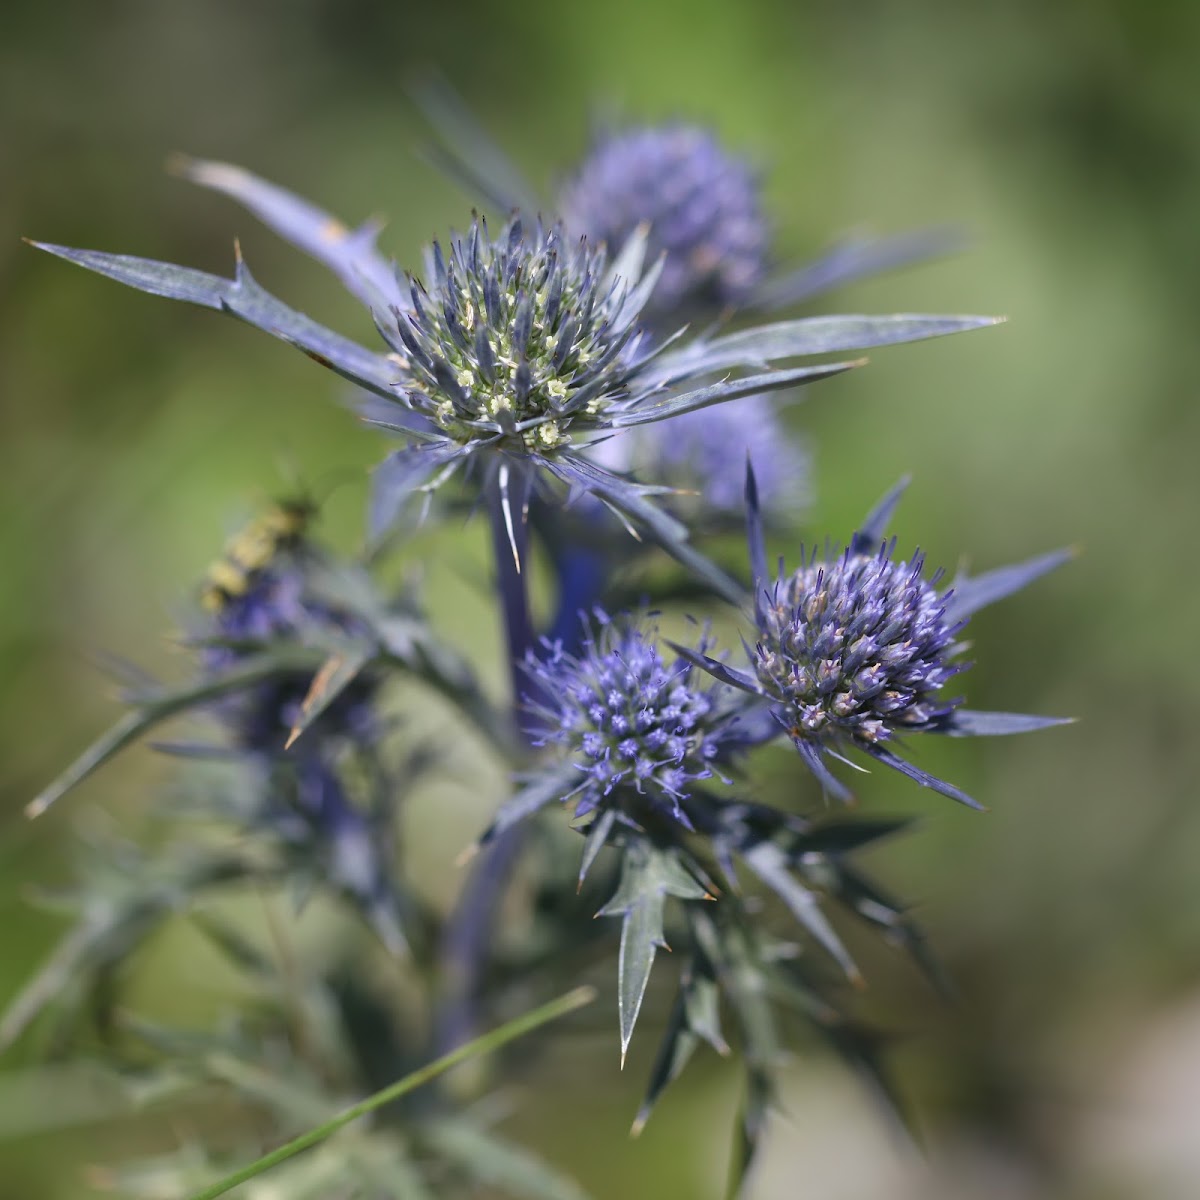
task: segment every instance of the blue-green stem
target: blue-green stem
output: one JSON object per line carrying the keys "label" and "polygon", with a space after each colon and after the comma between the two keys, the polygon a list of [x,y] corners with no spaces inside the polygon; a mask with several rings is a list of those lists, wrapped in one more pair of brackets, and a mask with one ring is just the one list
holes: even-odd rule
{"label": "blue-green stem", "polygon": [[[439,1051],[448,1051],[473,1035],[477,1019],[476,1002],[483,965],[492,938],[500,900],[513,872],[524,843],[524,830],[517,826],[499,837],[476,859],[457,904],[445,927],[440,954],[441,993],[434,1046]],[[512,720],[520,737],[519,709],[526,682],[523,665],[534,638],[529,608],[527,507],[530,493],[530,478],[519,466],[511,470],[503,466],[488,484],[485,500],[489,518],[497,589],[500,598],[511,684]]]}

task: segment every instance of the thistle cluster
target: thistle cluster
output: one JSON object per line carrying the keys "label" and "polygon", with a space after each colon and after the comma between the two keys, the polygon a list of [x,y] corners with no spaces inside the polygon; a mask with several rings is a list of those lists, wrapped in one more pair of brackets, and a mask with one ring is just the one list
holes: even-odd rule
{"label": "thistle cluster", "polygon": [[[79,924],[60,954],[0,1023],[0,1045],[69,994],[99,1002],[114,957],[129,956],[165,916],[248,879],[293,896],[318,892],[345,904],[404,983],[404,1001],[371,1002],[372,974],[355,954],[298,998],[241,933],[198,919],[235,962],[266,978],[283,1011],[301,1007],[323,1053],[335,1046],[344,1091],[366,1091],[380,1046],[394,1051],[388,1065],[440,1057],[517,999],[570,980],[610,927],[592,916],[620,919],[616,996],[622,1057],[632,1041],[658,948],[670,941],[683,968],[636,1128],[701,1043],[739,1054],[748,1085],[736,1176],[745,1172],[764,1126],[783,1040],[780,1010],[803,1012],[849,1062],[879,1069],[844,984],[863,980],[826,911],[841,906],[937,976],[919,929],[851,860],[904,822],[831,816],[823,797],[850,798],[833,765],[858,754],[975,808],[975,799],[903,757],[909,735],[998,735],[1044,728],[1056,719],[974,710],[946,690],[963,670],[961,632],[972,615],[1064,562],[1061,552],[949,582],[898,552],[888,531],[901,487],[884,497],[840,550],[800,552],[799,566],[767,576],[767,536],[791,539],[808,494],[809,454],[771,397],[862,365],[836,356],[983,327],[991,317],[898,314],[755,318],[941,247],[930,235],[845,243],[798,269],[775,271],[756,175],[706,131],[681,124],[618,131],[601,139],[546,205],[459,112],[449,157],[497,210],[429,248],[421,275],[401,271],[377,249],[374,225],[353,230],[291,193],[226,164],[185,163],[184,174],[233,198],[330,269],[368,309],[383,344],[363,345],[319,324],[259,287],[239,254],[232,279],[124,255],[43,246],[54,254],[138,289],[231,314],[299,349],[357,387],[355,408],[393,447],[371,475],[365,554],[340,554],[309,537],[307,509],[278,509],[231,542],[199,594],[193,674],[178,685],[140,683],[126,693],[126,715],[32,804],[35,814],[168,717],[217,722],[221,739],[163,746],[188,760],[219,759],[236,774],[207,792],[206,821],[236,835],[210,847],[171,837],[172,854],[144,859],[81,892]],[[439,492],[488,520],[513,694],[497,700],[406,585],[385,584],[387,554],[405,555],[413,498]],[[448,1177],[555,1196],[579,1194],[465,1121],[447,1097],[348,1139],[329,1178],[338,1195],[377,1193],[379,1161],[407,1195]],[[399,866],[406,793],[430,770],[458,773],[467,729],[489,746],[499,806],[472,848],[481,854],[452,912],[443,916]],[[240,1061],[242,1080],[274,1073],[271,1096],[306,1095],[310,1111],[332,1110],[326,1061],[308,1062],[299,1036],[282,1066],[252,1040],[205,1045],[203,1063]],[[436,696],[447,711],[445,745],[384,714],[385,695]],[[728,616],[740,612],[745,662],[711,635],[671,642],[658,632],[683,617]],[[758,749],[778,741],[792,754],[798,785],[773,798],[756,772]],[[526,871],[531,910],[500,938],[495,924],[516,869]],[[558,592],[549,621],[530,603],[530,566],[544,562]],[[749,571],[721,562],[732,517],[746,520]],[[557,805],[572,816],[543,824],[543,855],[521,857],[535,818]]]}
{"label": "thistle cluster", "polygon": [[[199,662],[203,675],[215,678],[246,663],[265,647],[318,645],[365,635],[352,614],[338,611],[312,594],[310,574],[314,564],[311,547],[295,547],[251,575],[242,593],[223,597],[218,604],[212,601],[211,582],[201,595],[207,611],[192,633],[199,647]],[[302,719],[304,703],[312,688],[312,672],[300,664],[294,669],[280,671],[261,683],[223,697],[216,706],[234,744],[247,752],[278,757],[290,733]],[[378,680],[360,676],[321,713],[322,730],[329,736],[371,737]]]}

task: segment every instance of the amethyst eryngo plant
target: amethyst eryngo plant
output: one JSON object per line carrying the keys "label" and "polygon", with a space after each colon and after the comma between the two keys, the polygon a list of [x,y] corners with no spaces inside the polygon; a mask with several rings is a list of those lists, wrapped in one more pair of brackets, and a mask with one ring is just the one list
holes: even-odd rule
{"label": "amethyst eryngo plant", "polygon": [[[127,716],[32,804],[35,814],[160,721],[186,713],[215,725],[217,742],[176,741],[160,747],[236,774],[202,793],[204,820],[236,835],[207,850],[176,837],[170,854],[147,858],[124,848],[74,902],[80,924],[0,1025],[8,1041],[72,984],[93,996],[166,915],[251,879],[347,901],[383,953],[406,962],[425,1011],[415,1024],[370,1001],[365,971],[314,984],[320,998],[296,1049],[341,1045],[353,1069],[261,1059],[262,1041],[203,1046],[205,1062],[244,1059],[242,1080],[276,1073],[275,1098],[308,1095],[316,1112],[324,1079],[364,1089],[375,1048],[394,1046],[391,1068],[449,1049],[485,1013],[559,981],[604,935],[596,914],[621,918],[617,999],[622,1059],[639,1020],[658,948],[670,942],[681,965],[677,993],[635,1129],[703,1042],[744,1062],[746,1094],[732,1178],[739,1187],[764,1127],[787,1023],[801,1015],[846,1059],[885,1082],[877,1034],[855,1022],[846,986],[862,977],[825,910],[842,906],[906,952],[936,981],[938,968],[905,908],[859,870],[854,853],[899,830],[903,821],[830,816],[818,803],[849,794],[830,762],[876,761],[972,806],[972,797],[915,766],[902,753],[910,734],[1011,734],[1056,723],[1048,718],[970,710],[955,694],[967,618],[1064,561],[1060,552],[948,584],[885,537],[900,489],[888,494],[844,548],[801,552],[798,566],[767,576],[763,512],[781,533],[807,498],[808,456],[772,407],[770,394],[857,366],[828,356],[977,328],[991,318],[907,315],[814,317],[745,324],[848,279],[916,257],[936,246],[932,236],[844,245],[807,268],[776,270],[754,173],[705,131],[679,125],[606,134],[550,203],[540,206],[525,183],[453,108],[434,109],[458,140],[458,166],[507,211],[429,247],[420,273],[402,273],[377,250],[375,226],[351,230],[315,206],[234,166],[187,161],[182,173],[237,200],[333,272],[367,308],[382,343],[370,348],[323,327],[260,288],[239,254],[233,279],[145,259],[44,245],[51,252],[139,289],[225,311],[291,344],[360,387],[362,417],[402,442],[373,473],[367,561],[350,561],[315,544],[306,505],[281,505],[236,538],[211,572],[187,634],[195,669],[183,686],[132,681]],[[514,696],[497,704],[410,592],[383,588],[375,569],[410,501],[458,479],[488,513]],[[478,841],[479,860],[450,916],[440,915],[396,864],[405,788],[423,770],[454,767],[458,751],[419,745],[386,713],[391,682],[434,692],[491,747],[515,785]],[[346,1150],[320,1191],[394,1175],[409,1195],[425,1186],[415,1159],[527,1195],[573,1196],[572,1186],[460,1120],[446,1095],[430,1111],[399,1112],[362,1163]],[[706,633],[683,644],[659,636],[655,606],[681,600],[699,618],[724,599],[746,617],[745,666]],[[755,793],[758,748],[790,740],[816,796],[777,808]],[[529,929],[497,936],[494,919],[527,828],[546,839],[528,862]],[[717,567],[694,543],[744,515],[750,532],[749,586]],[[550,621],[538,626],[528,597],[530,545],[546,555],[558,593]],[[202,917],[203,928],[242,968],[270,974],[239,932]],[[621,525],[682,563],[686,579],[652,571]],[[570,824],[532,820],[556,802],[571,809]],[[153,1041],[173,1054],[182,1043],[157,1030]],[[332,1013],[339,1032],[308,1037]],[[582,834],[578,863],[561,847]]]}

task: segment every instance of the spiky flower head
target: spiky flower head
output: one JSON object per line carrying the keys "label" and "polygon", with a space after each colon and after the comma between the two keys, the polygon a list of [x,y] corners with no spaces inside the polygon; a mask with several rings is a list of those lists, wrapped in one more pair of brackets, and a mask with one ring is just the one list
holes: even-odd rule
{"label": "spiky flower head", "polygon": [[776,584],[764,605],[752,664],[765,693],[779,703],[778,713],[792,739],[850,739],[869,747],[888,741],[897,733],[927,730],[944,720],[961,701],[940,698],[941,688],[965,666],[951,660],[959,647],[954,640],[965,622],[952,623],[947,617],[947,598],[936,589],[943,573],[922,578],[924,559],[918,553],[910,563],[893,558],[894,540],[873,554],[845,552],[820,558],[815,552],[800,568]]}
{"label": "spiky flower head", "polygon": [[[199,629],[201,672],[211,680],[230,674],[264,656],[279,656],[273,669],[216,699],[213,710],[226,729],[233,751],[247,764],[251,783],[242,820],[286,846],[297,868],[326,879],[358,906],[390,948],[404,947],[383,827],[352,794],[345,768],[351,756],[373,755],[382,730],[376,703],[381,678],[373,669],[361,670],[316,713],[310,709],[323,677],[313,664],[321,648],[368,636],[361,619],[322,596],[314,584],[324,559],[288,505],[268,509],[232,539],[211,569],[199,596],[206,615]],[[305,735],[291,745],[303,723]]]}
{"label": "spiky flower head", "polygon": [[636,806],[635,796],[689,824],[681,805],[691,785],[717,775],[725,717],[718,694],[720,687],[682,659],[668,664],[658,647],[655,630],[632,623],[614,623],[599,609],[579,656],[568,654],[557,645],[546,646],[544,655],[530,657],[532,731],[539,743],[562,746],[582,775],[570,796],[576,797],[575,816],[583,816],[610,800],[631,812]]}
{"label": "spiky flower head", "polygon": [[708,130],[683,124],[628,129],[602,138],[562,190],[558,207],[568,228],[617,248],[642,224],[649,224],[651,254],[665,254],[664,268],[650,302],[652,313],[659,316],[738,306],[749,296],[764,274],[769,232],[761,211],[758,182],[747,164],[728,153]]}
{"label": "spiky flower head", "polygon": [[910,562],[895,558],[895,539],[884,541],[883,533],[907,482],[903,481],[878,504],[845,549],[803,555],[800,567],[788,574],[781,560],[777,579],[769,582],[756,476],[749,468],[746,477],[747,515],[757,634],[750,656],[753,673],[740,671],[683,647],[676,647],[685,658],[730,685],[762,698],[827,792],[846,800],[851,793],[830,771],[826,758],[852,747],[930,788],[974,807],[980,807],[968,794],[909,763],[891,748],[907,733],[929,732],[959,736],[1011,734],[1063,723],[1060,719],[1008,713],[977,712],[962,707],[962,698],[944,696],[941,689],[968,666],[957,657],[966,646],[958,639],[970,616],[1065,562],[1071,553],[1058,551],[974,577],[960,575],[950,588],[941,589],[942,571],[925,578],[923,556],[918,552]]}
{"label": "spiky flower head", "polygon": [[497,442],[521,449],[551,450],[569,441],[575,418],[597,414],[612,399],[624,395],[641,338],[633,319],[623,319],[629,292],[627,281],[611,275],[606,251],[583,240],[569,241],[560,226],[537,227],[528,234],[516,218],[495,238],[490,237],[485,220],[477,219],[466,236],[453,236],[446,254],[436,242],[428,256],[427,281],[408,277],[407,306],[395,311],[398,348],[407,360],[406,393],[413,406],[459,443]]}

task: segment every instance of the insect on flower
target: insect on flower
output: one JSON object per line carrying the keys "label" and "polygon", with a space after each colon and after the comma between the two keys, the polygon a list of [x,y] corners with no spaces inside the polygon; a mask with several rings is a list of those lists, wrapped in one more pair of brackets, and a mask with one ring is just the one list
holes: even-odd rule
{"label": "insect on flower", "polygon": [[221,611],[231,599],[245,595],[257,575],[269,566],[281,551],[297,549],[316,513],[316,505],[309,499],[293,498],[280,501],[252,520],[228,541],[221,556],[212,563],[200,593],[200,604],[207,612],[215,614]]}

